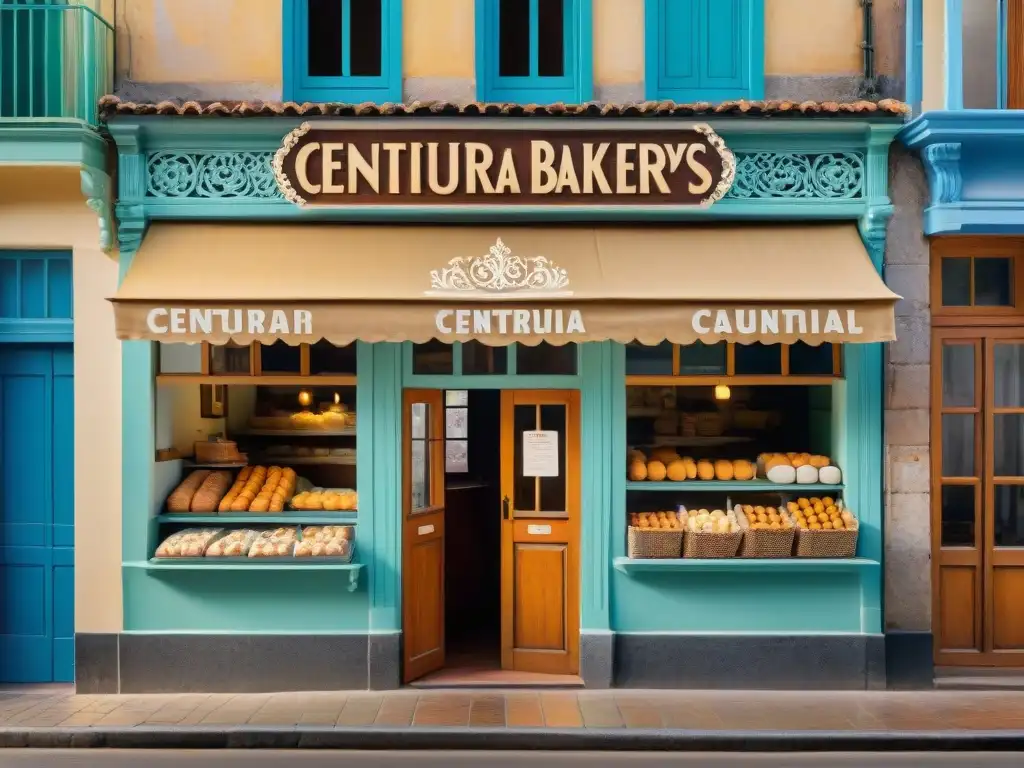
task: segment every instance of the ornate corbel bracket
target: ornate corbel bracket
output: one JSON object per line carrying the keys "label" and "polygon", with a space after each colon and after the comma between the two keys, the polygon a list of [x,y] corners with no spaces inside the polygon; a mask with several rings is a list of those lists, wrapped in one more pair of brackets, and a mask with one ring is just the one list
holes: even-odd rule
{"label": "ornate corbel bracket", "polygon": [[147,222],[144,206],[140,204],[117,203],[116,209],[119,222],[118,231],[118,240],[120,248],[119,263],[119,282],[123,279],[136,253],[141,245],[146,230]]}
{"label": "ornate corbel bracket", "polygon": [[105,253],[109,253],[113,247],[114,241],[115,220],[113,215],[111,178],[108,174],[96,168],[88,166],[83,166],[80,171],[82,195],[86,198],[87,206],[97,214],[99,220],[100,236],[100,247]]}
{"label": "ornate corbel bracket", "polygon": [[938,143],[925,146],[923,152],[926,172],[930,188],[932,205],[959,202],[962,196],[961,143]]}

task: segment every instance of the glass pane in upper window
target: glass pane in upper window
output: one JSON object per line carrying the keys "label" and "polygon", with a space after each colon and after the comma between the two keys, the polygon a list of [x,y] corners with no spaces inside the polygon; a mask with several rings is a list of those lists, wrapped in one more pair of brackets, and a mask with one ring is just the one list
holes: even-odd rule
{"label": "glass pane in upper window", "polygon": [[414,344],[413,349],[413,373],[419,375],[429,374],[442,375],[453,374],[453,346],[437,340],[432,340],[424,344]]}
{"label": "glass pane in upper window", "polygon": [[507,373],[507,363],[508,347],[500,347],[488,346],[476,341],[471,341],[462,343],[462,373],[469,375],[486,375],[491,374],[502,375]]}
{"label": "glass pane in upper window", "polygon": [[542,342],[536,346],[517,345],[516,354],[516,370],[518,374],[526,374],[577,375],[577,346],[573,343],[557,346]]}
{"label": "glass pane in upper window", "polygon": [[671,375],[673,362],[673,344],[669,342],[663,342],[655,346],[648,346],[633,341],[626,345],[626,375]]}
{"label": "glass pane in upper window", "polygon": [[[160,342],[158,345],[159,351],[158,372],[162,374],[199,374],[202,370],[202,360],[203,348],[200,343],[166,343]],[[248,361],[246,358],[246,369],[244,373],[248,373]]]}
{"label": "glass pane in upper window", "polygon": [[525,77],[530,75],[530,0],[499,0],[498,27],[499,64],[497,73],[502,77]]}
{"label": "glass pane in upper window", "polygon": [[251,349],[250,345],[240,345],[230,342],[224,345],[211,346],[210,372],[215,375],[247,375],[251,373],[250,367]]}
{"label": "glass pane in upper window", "polygon": [[322,340],[310,346],[310,375],[351,375],[356,373],[357,367],[357,357],[356,344],[337,346],[324,340]]}
{"label": "glass pane in upper window", "polygon": [[309,77],[336,77],[342,75],[342,0],[307,0],[307,44],[308,58],[307,65]]}
{"label": "glass pane in upper window", "polygon": [[354,76],[380,76],[382,69],[381,55],[382,31],[382,0],[350,0],[350,28],[351,32],[349,42],[350,74]]}
{"label": "glass pane in upper window", "polygon": [[975,257],[974,262],[974,306],[1011,306],[1013,302],[1011,259],[1002,257]]}
{"label": "glass pane in upper window", "polygon": [[266,374],[289,373],[300,374],[301,360],[301,351],[298,345],[290,345],[283,341],[278,341],[270,345],[262,345],[260,349],[261,371]]}
{"label": "glass pane in upper window", "polygon": [[445,473],[466,473],[469,471],[468,460],[468,441],[464,440],[450,440],[446,442],[445,451]]}
{"label": "glass pane in upper window", "polygon": [[469,395],[468,390],[445,390],[445,406],[462,407],[466,407],[469,403]]}
{"label": "glass pane in upper window", "polygon": [[789,374],[794,375],[834,375],[834,349],[832,343],[823,343],[814,347],[803,342],[797,342],[789,347]]}
{"label": "glass pane in upper window", "polygon": [[565,74],[564,59],[564,17],[563,0],[539,0],[538,5],[537,38],[538,74],[545,77],[561,77]]}
{"label": "glass pane in upper window", "polygon": [[757,342],[748,345],[742,344],[735,344],[735,375],[762,375],[781,374],[781,354],[782,346],[777,344],[769,345]]}
{"label": "glass pane in upper window", "polygon": [[727,344],[723,342],[709,345],[699,341],[693,344],[680,347],[680,362],[679,375],[725,375],[727,368]]}
{"label": "glass pane in upper window", "polygon": [[445,434],[446,438],[456,438],[463,439],[468,438],[468,408],[462,407],[452,407],[446,409],[445,418],[446,416]]}
{"label": "glass pane in upper window", "polygon": [[971,305],[971,259],[967,257],[949,257],[941,259],[941,300],[943,306],[952,307],[962,307]]}
{"label": "glass pane in upper window", "polygon": [[998,27],[1000,12],[1000,0],[969,0],[962,4],[962,79],[963,107],[967,109],[994,109],[998,107],[997,94],[997,74],[999,67]]}

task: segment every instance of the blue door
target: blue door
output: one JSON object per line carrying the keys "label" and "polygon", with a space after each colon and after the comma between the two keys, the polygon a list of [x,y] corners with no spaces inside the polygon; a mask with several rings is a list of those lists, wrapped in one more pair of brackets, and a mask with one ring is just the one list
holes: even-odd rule
{"label": "blue door", "polygon": [[71,344],[45,345],[0,344],[0,683],[74,682],[74,541],[73,348]]}

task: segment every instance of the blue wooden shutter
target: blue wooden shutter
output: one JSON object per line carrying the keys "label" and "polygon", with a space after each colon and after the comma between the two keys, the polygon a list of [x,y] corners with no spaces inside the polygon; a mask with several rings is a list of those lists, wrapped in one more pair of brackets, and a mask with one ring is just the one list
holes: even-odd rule
{"label": "blue wooden shutter", "polygon": [[763,98],[763,0],[647,0],[646,9],[647,58],[646,89],[648,98],[684,102]]}

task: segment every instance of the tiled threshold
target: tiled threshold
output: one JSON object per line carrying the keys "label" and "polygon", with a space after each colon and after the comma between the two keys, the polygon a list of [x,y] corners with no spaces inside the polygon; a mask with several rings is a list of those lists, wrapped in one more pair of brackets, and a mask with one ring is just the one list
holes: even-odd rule
{"label": "tiled threshold", "polygon": [[502,688],[510,689],[523,688],[582,688],[584,684],[582,678],[576,675],[561,675],[541,674],[489,668],[449,667],[430,674],[410,684],[410,687],[419,689]]}
{"label": "tiled threshold", "polygon": [[960,691],[1024,691],[1024,668],[958,667],[936,667],[935,672],[935,688],[941,690]]}

